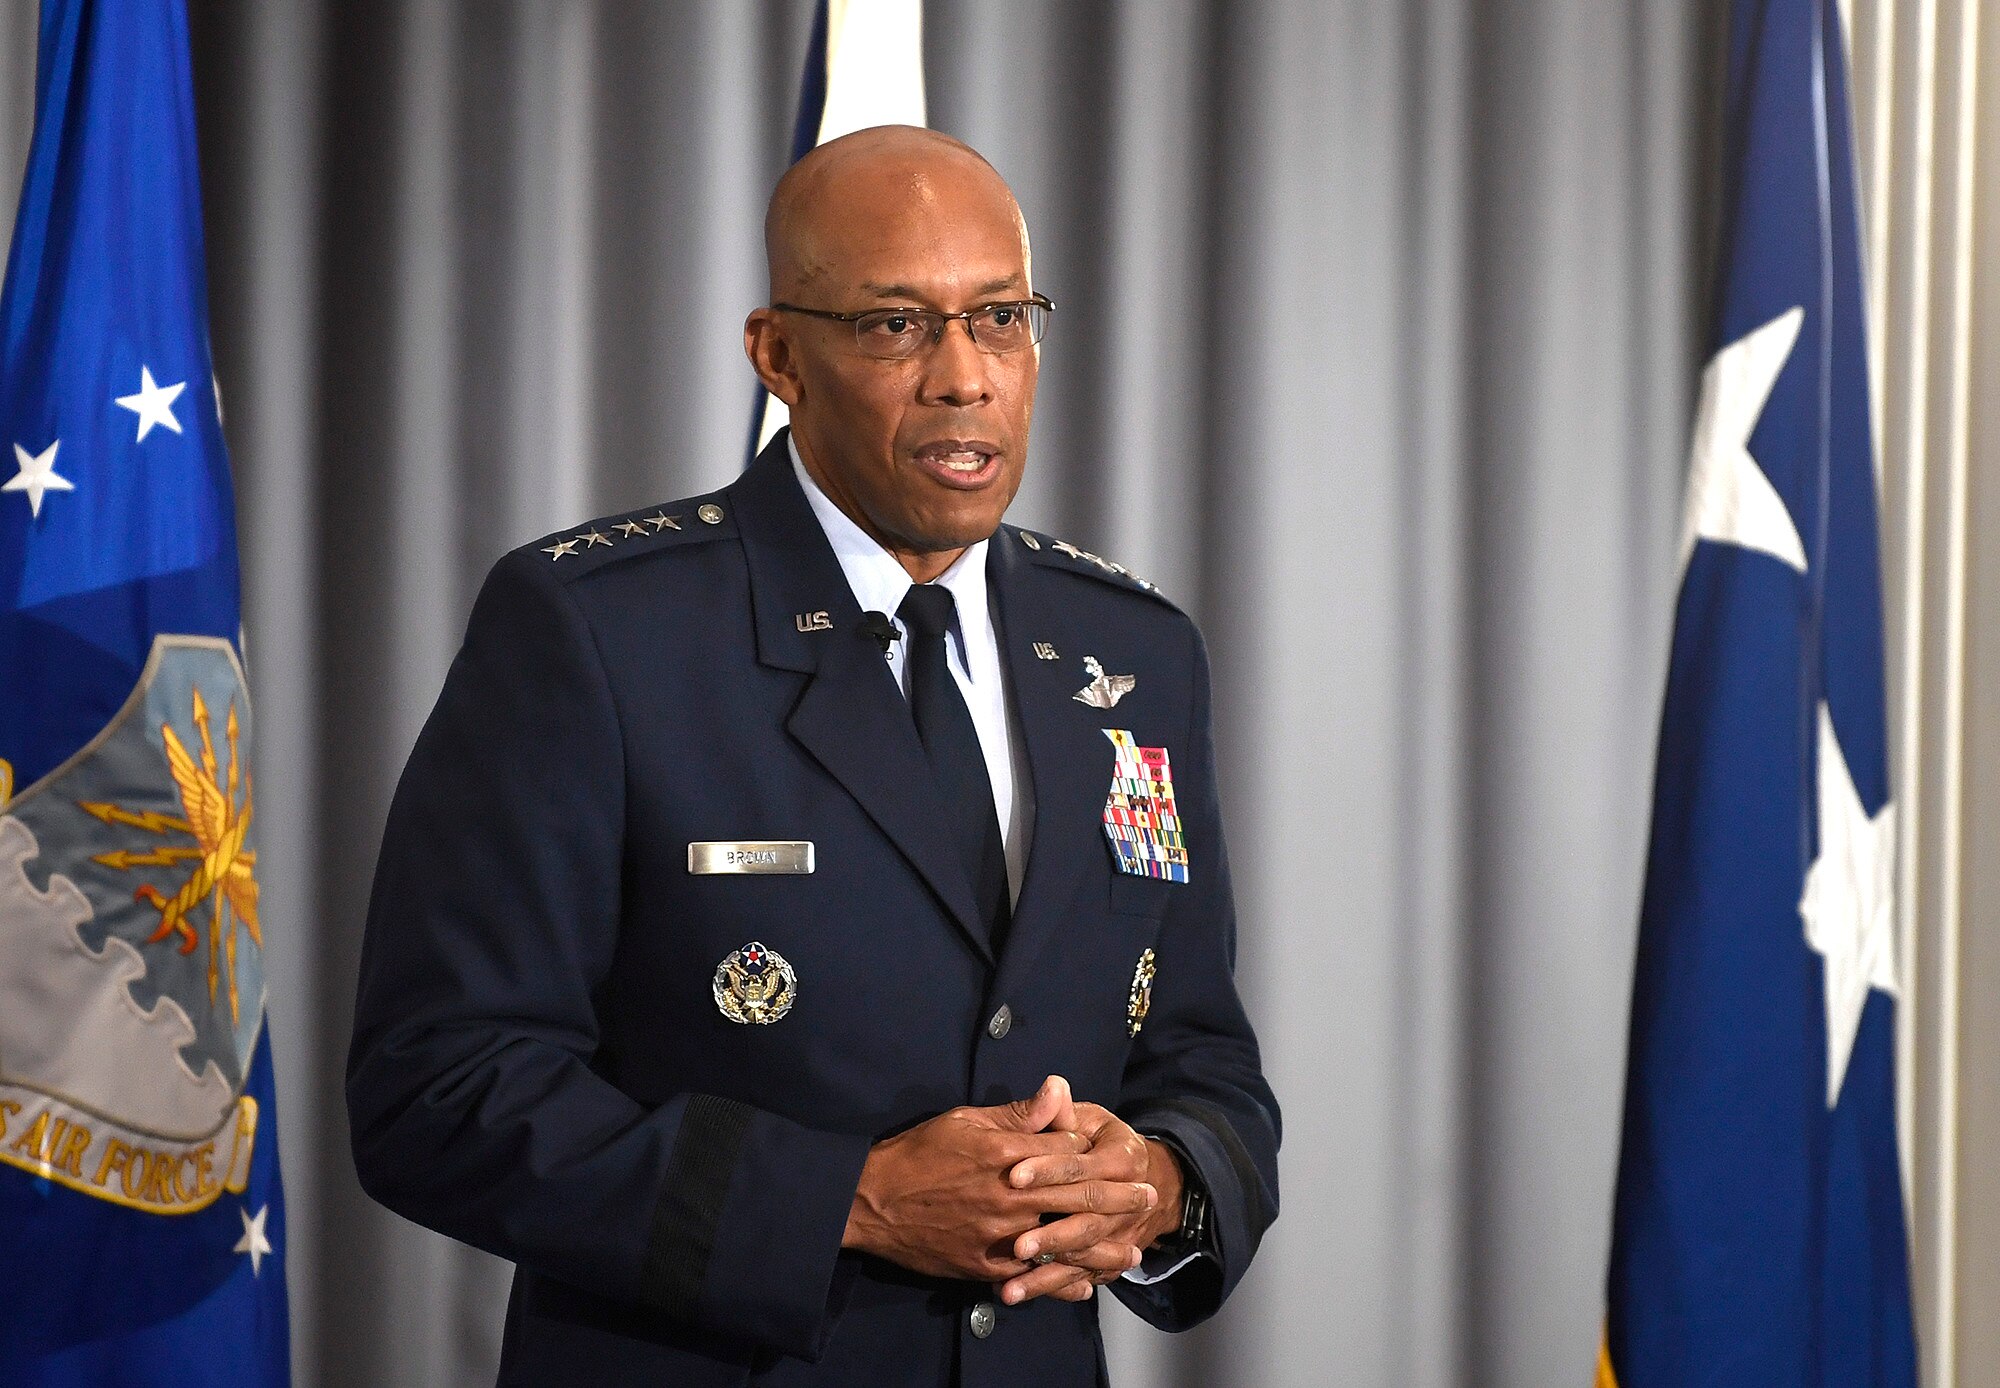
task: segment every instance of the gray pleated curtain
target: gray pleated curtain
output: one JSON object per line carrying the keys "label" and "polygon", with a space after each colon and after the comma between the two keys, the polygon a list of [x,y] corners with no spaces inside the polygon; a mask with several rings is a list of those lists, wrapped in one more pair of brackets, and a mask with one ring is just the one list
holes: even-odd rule
{"label": "gray pleated curtain", "polygon": [[[1046,347],[1031,469],[1014,514],[1146,573],[1203,621],[1215,660],[1219,744],[1242,912],[1240,971],[1286,1113],[1283,1215],[1235,1300],[1214,1324],[1170,1342],[1106,1303],[1121,1384],[1542,1388],[1586,1383],[1597,1339],[1635,918],[1702,291],[1702,156],[1711,139],[1713,0],[1121,0],[929,0],[926,62],[933,124],[972,141],[1014,182],[1033,230],[1036,284],[1061,304]],[[758,220],[789,135],[811,0],[192,0],[218,360],[239,481],[271,985],[299,1384],[388,1388],[490,1383],[508,1270],[371,1207],[351,1174],[339,1087],[365,896],[392,780],[438,688],[483,571],[503,550],[559,524],[723,483],[741,464],[752,392],[738,327],[762,294]],[[19,168],[32,85],[32,17],[23,3],[1,14],[0,148]]]}

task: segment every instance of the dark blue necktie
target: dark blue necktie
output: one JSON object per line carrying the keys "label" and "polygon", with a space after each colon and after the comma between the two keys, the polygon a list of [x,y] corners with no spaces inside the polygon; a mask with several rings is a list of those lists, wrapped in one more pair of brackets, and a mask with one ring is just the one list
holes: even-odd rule
{"label": "dark blue necktie", "polygon": [[946,640],[955,608],[952,592],[934,584],[913,585],[896,613],[908,632],[909,700],[919,737],[943,795],[951,828],[987,930],[989,947],[997,957],[1011,913],[1005,855],[990,778],[975,727],[959,686],[949,670]]}

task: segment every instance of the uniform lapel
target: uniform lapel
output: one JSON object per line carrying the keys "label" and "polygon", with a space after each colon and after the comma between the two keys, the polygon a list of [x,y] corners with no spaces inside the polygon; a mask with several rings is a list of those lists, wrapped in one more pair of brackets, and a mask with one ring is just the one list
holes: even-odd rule
{"label": "uniform lapel", "polygon": [[[995,535],[989,550],[989,581],[998,599],[1000,643],[1018,726],[1026,742],[1034,792],[1034,822],[1028,863],[1005,950],[1004,975],[1025,970],[1067,919],[1079,877],[1094,855],[1103,853],[1101,817],[1115,755],[1096,711],[1074,702],[1078,680],[1075,653],[1082,638],[1067,619],[1050,576],[1026,558],[1017,532],[1004,529]],[[1063,658],[1049,662],[1034,655],[1036,642],[1052,644]]]}
{"label": "uniform lapel", "polygon": [[[731,489],[750,576],[759,659],[765,664],[807,673],[810,677],[786,724],[789,734],[847,790],[933,889],[970,945],[991,963],[984,927],[967,876],[945,828],[946,814],[904,699],[890,675],[879,646],[859,628],[861,612],[836,558],[794,477],[782,432]],[[831,628],[800,631],[799,615],[824,612]]]}

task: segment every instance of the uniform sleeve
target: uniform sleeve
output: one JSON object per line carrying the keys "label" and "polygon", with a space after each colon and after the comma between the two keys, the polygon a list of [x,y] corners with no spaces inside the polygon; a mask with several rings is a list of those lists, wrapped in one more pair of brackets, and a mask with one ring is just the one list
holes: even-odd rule
{"label": "uniform sleeve", "polygon": [[593,1001],[613,962],[620,919],[625,773],[618,715],[592,636],[569,591],[519,553],[498,564],[482,592],[437,706],[413,749],[390,812],[367,923],[346,1085],[354,1156],[367,1193],[403,1216],[561,1281],[753,1345],[813,1359],[833,1331],[839,1245],[868,1144],[865,1138],[819,1132],[729,1099],[683,1093],[654,1108],[638,1103],[591,1068],[600,1039]]}
{"label": "uniform sleeve", "polygon": [[1213,1314],[1241,1279],[1278,1208],[1277,1155],[1281,1133],[1279,1108],[1262,1072],[1257,1042],[1235,986],[1235,914],[1216,789],[1207,656],[1197,634],[1192,662],[1195,682],[1188,770],[1174,776],[1190,855],[1188,890],[1175,893],[1162,924],[1150,1010],[1126,1066],[1119,1115],[1136,1130],[1172,1136],[1210,1196],[1210,1252],[1155,1283],[1119,1280],[1111,1288],[1133,1312],[1164,1330],[1186,1329]]}

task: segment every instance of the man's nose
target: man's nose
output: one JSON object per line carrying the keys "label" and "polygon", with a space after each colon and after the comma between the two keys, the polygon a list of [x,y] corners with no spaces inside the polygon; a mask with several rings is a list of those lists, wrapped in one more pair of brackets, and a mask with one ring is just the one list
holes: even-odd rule
{"label": "man's nose", "polygon": [[946,322],[941,339],[933,346],[926,360],[923,381],[923,397],[927,402],[959,406],[981,403],[991,397],[990,369],[991,355],[979,349],[974,340],[968,320],[955,319]]}

